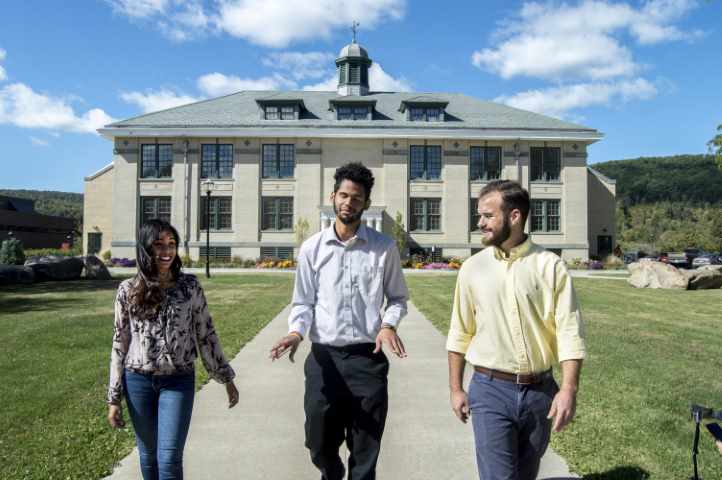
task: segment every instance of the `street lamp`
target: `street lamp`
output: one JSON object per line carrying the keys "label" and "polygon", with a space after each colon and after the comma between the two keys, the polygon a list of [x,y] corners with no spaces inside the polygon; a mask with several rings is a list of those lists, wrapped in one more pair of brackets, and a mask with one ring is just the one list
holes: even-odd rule
{"label": "street lamp", "polygon": [[210,210],[210,206],[211,194],[214,184],[212,180],[206,179],[203,183],[207,196],[206,209],[205,215],[206,215],[206,272],[206,277],[210,279]]}

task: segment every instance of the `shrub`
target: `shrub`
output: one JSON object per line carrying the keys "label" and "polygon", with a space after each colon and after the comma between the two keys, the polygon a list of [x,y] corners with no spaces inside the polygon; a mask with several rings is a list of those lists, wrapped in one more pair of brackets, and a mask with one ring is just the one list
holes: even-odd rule
{"label": "shrub", "polygon": [[194,263],[190,256],[188,255],[182,255],[181,258],[181,262],[183,266],[184,267],[189,268],[193,267]]}
{"label": "shrub", "polygon": [[118,267],[135,267],[136,265],[136,260],[134,259],[122,258],[111,258],[110,261],[111,266]]}
{"label": "shrub", "polygon": [[26,258],[30,257],[51,256],[62,256],[67,257],[78,256],[82,254],[80,248],[74,248],[65,250],[63,249],[53,249],[47,248],[45,249],[29,249],[25,251]]}
{"label": "shrub", "polygon": [[24,264],[26,258],[21,241],[15,238],[10,238],[3,241],[0,247],[0,264],[15,265],[20,265]]}
{"label": "shrub", "polygon": [[107,263],[112,257],[112,255],[111,250],[107,250],[102,253],[101,258]]}
{"label": "shrub", "polygon": [[624,262],[618,257],[614,255],[609,255],[604,259],[603,264],[603,268],[612,270],[621,269],[625,268]]}

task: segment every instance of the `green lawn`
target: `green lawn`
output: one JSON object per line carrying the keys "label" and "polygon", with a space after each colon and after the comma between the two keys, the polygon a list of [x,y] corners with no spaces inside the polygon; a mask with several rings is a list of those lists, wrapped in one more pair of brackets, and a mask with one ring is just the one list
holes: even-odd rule
{"label": "green lawn", "polygon": [[[589,479],[682,479],[691,476],[691,449],[694,425],[689,416],[689,403],[694,402],[722,410],[722,290],[702,291],[637,290],[620,280],[576,279],[575,283],[581,303],[586,326],[588,357],[584,365],[576,420],[566,431],[553,436],[552,447],[569,461],[571,470]],[[407,280],[413,301],[442,332],[447,332],[455,277],[408,276]],[[703,427],[700,443],[700,475],[705,479],[722,479],[722,458],[714,446],[710,436]]]}
{"label": "green lawn", "polygon": [[[113,463],[129,453],[134,444],[131,428],[113,432],[107,425],[105,399],[112,330],[113,303],[118,281],[97,282],[73,281],[0,289],[0,397],[2,404],[0,418],[0,479],[97,479],[110,473]],[[230,358],[288,303],[292,289],[292,275],[255,275],[217,276],[209,281],[201,278],[225,353]],[[201,383],[208,377],[199,365],[198,378]]]}

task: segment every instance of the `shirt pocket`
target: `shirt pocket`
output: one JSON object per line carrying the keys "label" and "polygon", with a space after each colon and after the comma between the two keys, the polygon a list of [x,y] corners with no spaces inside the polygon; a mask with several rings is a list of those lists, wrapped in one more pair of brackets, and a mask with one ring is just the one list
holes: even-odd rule
{"label": "shirt pocket", "polygon": [[363,265],[361,268],[361,273],[359,277],[359,289],[362,294],[369,304],[369,306],[380,307],[383,302],[383,289],[384,269],[384,265]]}

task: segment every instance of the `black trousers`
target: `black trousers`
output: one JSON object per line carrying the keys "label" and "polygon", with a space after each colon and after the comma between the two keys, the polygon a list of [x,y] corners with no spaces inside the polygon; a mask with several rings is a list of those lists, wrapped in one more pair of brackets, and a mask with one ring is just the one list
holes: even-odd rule
{"label": "black trousers", "polygon": [[335,347],[314,343],[305,363],[305,396],[304,400],[306,445],[310,452],[312,462],[321,471],[323,480],[343,480],[345,471],[344,465],[339,455],[339,448],[345,439],[350,454],[348,461],[348,480],[373,480],[388,408],[388,394],[387,381],[389,362],[383,352],[372,354],[375,344],[361,344],[342,347]]}

